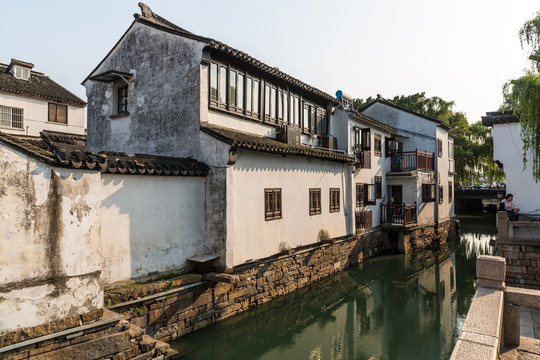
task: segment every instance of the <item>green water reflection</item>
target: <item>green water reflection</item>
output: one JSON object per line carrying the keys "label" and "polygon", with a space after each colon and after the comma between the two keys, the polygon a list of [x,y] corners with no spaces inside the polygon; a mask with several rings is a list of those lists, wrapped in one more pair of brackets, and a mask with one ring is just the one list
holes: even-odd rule
{"label": "green water reflection", "polygon": [[479,216],[465,216],[461,218],[462,230],[461,238],[454,239],[436,249],[411,255],[390,255],[372,259],[329,278],[306,287],[293,294],[279,298],[247,312],[186,336],[171,345],[183,354],[186,360],[203,359],[334,359],[448,359],[461,329],[474,292],[475,259],[478,253],[489,251],[488,241],[496,232],[493,215]]}

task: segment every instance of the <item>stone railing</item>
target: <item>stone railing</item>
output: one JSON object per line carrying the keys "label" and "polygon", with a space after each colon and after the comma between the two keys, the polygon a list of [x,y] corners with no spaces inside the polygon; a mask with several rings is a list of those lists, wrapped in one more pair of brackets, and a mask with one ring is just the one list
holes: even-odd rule
{"label": "stone railing", "polygon": [[504,258],[494,256],[482,255],[477,258],[477,271],[476,292],[472,302],[463,327],[450,360],[474,359],[479,360],[497,360],[502,345],[515,347],[521,344],[520,331],[520,306],[540,309],[540,290],[526,289],[505,286],[506,262]]}
{"label": "stone railing", "polygon": [[477,266],[476,273],[477,277],[476,288],[476,292],[472,302],[460,335],[451,356],[451,360],[468,360],[472,359],[481,360],[493,360],[497,359],[501,343],[501,339],[503,323],[505,264],[505,260],[499,257],[484,255],[480,255],[477,260]]}

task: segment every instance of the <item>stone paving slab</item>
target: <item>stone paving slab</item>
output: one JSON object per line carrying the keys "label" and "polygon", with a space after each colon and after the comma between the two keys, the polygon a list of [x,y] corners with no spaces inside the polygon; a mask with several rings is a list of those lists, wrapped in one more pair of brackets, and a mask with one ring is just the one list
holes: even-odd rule
{"label": "stone paving slab", "polygon": [[528,338],[536,339],[540,340],[540,309],[535,309],[521,306],[520,309],[520,336]]}

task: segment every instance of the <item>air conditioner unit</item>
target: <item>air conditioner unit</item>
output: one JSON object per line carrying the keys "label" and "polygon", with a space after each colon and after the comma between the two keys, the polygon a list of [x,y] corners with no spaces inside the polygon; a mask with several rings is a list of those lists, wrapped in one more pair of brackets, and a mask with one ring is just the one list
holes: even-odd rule
{"label": "air conditioner unit", "polygon": [[284,125],[277,129],[276,137],[278,141],[292,145],[301,146],[301,132],[299,127],[292,125]]}

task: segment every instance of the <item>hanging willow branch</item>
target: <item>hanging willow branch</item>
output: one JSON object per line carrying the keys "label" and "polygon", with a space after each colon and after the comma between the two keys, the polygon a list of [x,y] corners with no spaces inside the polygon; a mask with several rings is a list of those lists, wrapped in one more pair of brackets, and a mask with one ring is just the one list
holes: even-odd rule
{"label": "hanging willow branch", "polygon": [[540,12],[538,12],[536,17],[526,22],[520,30],[519,35],[522,47],[526,45],[531,48],[529,58],[532,63],[532,70],[526,72],[526,74],[518,79],[512,80],[505,84],[503,88],[503,94],[505,103],[503,107],[506,109],[511,109],[519,118],[521,125],[521,138],[523,142],[523,152],[522,156],[524,167],[525,168],[529,159],[528,153],[531,155],[533,175],[536,181],[540,181],[540,73]]}

